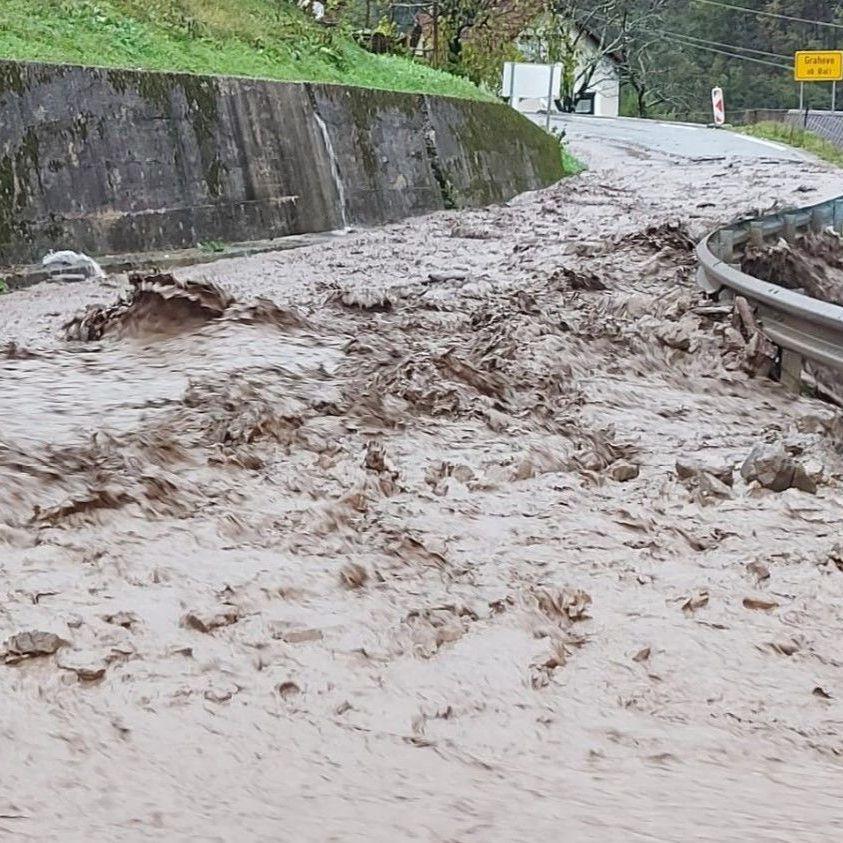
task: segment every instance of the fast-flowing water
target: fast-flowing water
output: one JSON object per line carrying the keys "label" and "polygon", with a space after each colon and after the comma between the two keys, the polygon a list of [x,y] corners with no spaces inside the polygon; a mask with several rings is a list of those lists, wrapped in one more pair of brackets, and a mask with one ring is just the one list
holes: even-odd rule
{"label": "fast-flowing water", "polygon": [[[3,761],[0,831],[13,839],[580,841],[826,841],[840,838],[842,555],[836,547],[843,523],[835,410],[745,374],[745,342],[730,320],[693,289],[691,244],[721,213],[838,190],[835,177],[816,165],[629,158],[607,148],[579,180],[485,211],[440,214],[302,250],[222,262],[128,285],[43,286],[0,298],[0,747]],[[778,493],[742,482],[738,468],[759,441],[784,442],[796,459],[820,461],[826,473],[816,495],[793,489]],[[675,463],[693,458],[712,468],[687,477]]]}

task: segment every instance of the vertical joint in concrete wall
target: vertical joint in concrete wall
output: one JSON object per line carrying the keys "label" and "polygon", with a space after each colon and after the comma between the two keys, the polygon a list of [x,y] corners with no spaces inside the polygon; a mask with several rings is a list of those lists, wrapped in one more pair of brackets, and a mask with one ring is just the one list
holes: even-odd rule
{"label": "vertical joint in concrete wall", "polygon": [[431,121],[427,97],[423,95],[419,97],[424,118],[425,146],[430,166],[442,196],[443,204],[445,209],[455,209],[459,206],[455,198],[452,186],[442,165],[436,143],[436,133]]}

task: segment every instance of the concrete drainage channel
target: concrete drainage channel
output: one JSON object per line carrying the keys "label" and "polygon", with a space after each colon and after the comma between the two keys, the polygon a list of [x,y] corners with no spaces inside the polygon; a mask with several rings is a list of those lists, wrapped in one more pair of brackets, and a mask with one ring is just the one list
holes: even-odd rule
{"label": "concrete drainage channel", "polygon": [[[188,249],[133,253],[98,257],[97,263],[107,275],[137,272],[155,272],[215,262],[221,260],[308,247],[330,242],[349,233],[341,231],[329,231],[287,236],[268,240],[253,240],[241,243],[220,244],[218,248],[210,250],[201,246]],[[7,292],[19,291],[43,282],[53,282],[66,283],[67,279],[62,279],[61,274],[52,273],[40,263],[0,270],[0,279]]]}
{"label": "concrete drainage channel", "polygon": [[[708,236],[697,247],[698,266],[697,283],[706,292],[725,298],[744,297],[754,308],[759,325],[766,337],[780,348],[780,378],[783,384],[794,391],[801,391],[806,361],[827,368],[838,374],[843,372],[843,307],[761,280],[741,271],[741,259],[749,247],[763,247],[782,238],[792,244],[800,235],[832,229],[838,234],[843,233],[843,196],[806,208],[762,217],[719,229]],[[839,404],[842,397],[838,386],[822,383],[823,390]]]}

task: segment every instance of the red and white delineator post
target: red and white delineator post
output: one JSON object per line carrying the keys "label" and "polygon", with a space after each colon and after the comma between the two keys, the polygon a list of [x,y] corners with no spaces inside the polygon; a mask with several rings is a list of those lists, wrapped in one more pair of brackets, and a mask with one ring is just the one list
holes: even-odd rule
{"label": "red and white delineator post", "polygon": [[720,87],[714,87],[711,91],[712,106],[713,112],[713,117],[715,126],[722,126],[725,122],[725,110],[723,92]]}

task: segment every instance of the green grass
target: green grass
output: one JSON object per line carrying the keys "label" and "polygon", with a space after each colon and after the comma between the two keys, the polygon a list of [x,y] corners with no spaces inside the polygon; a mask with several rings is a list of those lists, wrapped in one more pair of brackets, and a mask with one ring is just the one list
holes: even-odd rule
{"label": "green grass", "polygon": [[588,169],[586,164],[573,155],[568,148],[564,133],[555,128],[550,130],[554,138],[558,141],[560,150],[562,167],[565,176],[572,176],[580,174]]}
{"label": "green grass", "polygon": [[208,254],[214,254],[224,252],[226,247],[222,241],[214,240],[210,240],[197,243],[197,248],[201,251]]}
{"label": "green grass", "polygon": [[577,175],[587,170],[587,166],[570,152],[564,144],[561,144],[561,148],[562,164],[565,175]]}
{"label": "green grass", "polygon": [[767,140],[775,141],[805,150],[821,159],[838,166],[843,166],[843,151],[825,139],[810,131],[784,123],[774,122],[763,122],[756,124],[738,128],[738,132]]}
{"label": "green grass", "polygon": [[286,81],[337,83],[400,91],[431,93],[473,99],[493,99],[469,81],[401,57],[372,55],[359,47],[339,29],[319,25],[286,0],[0,0],[0,58],[106,67],[253,77]]}

